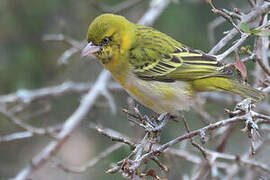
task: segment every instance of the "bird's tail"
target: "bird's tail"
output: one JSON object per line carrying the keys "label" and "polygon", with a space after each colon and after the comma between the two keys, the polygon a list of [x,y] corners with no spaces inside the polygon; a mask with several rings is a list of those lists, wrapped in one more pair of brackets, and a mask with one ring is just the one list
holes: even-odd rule
{"label": "bird's tail", "polygon": [[245,98],[249,98],[254,102],[259,102],[263,100],[265,96],[265,95],[262,91],[258,90],[255,89],[249,86],[250,85],[243,84],[235,80],[230,79],[225,77],[212,77],[208,78],[204,78],[193,81],[193,83],[192,84],[195,89],[200,92],[205,91],[226,91],[235,93]]}
{"label": "bird's tail", "polygon": [[259,90],[253,88],[248,85],[242,84],[239,82],[232,80],[231,79],[232,84],[232,88],[231,91],[245,98],[249,98],[253,101],[255,102],[259,102],[263,100],[265,97],[265,93]]}

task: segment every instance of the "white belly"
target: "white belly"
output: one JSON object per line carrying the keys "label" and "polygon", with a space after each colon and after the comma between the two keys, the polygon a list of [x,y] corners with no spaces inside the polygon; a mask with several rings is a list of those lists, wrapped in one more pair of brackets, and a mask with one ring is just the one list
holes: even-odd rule
{"label": "white belly", "polygon": [[130,77],[126,83],[127,87],[131,87],[137,90],[135,93],[131,88],[127,88],[128,93],[135,99],[142,104],[148,107],[158,113],[168,112],[173,114],[177,114],[183,110],[188,110],[190,106],[192,106],[193,102],[192,97],[193,97],[192,93],[188,91],[189,87],[187,83],[182,81],[178,81],[170,83],[166,82],[150,81],[146,81],[138,79],[134,77]]}

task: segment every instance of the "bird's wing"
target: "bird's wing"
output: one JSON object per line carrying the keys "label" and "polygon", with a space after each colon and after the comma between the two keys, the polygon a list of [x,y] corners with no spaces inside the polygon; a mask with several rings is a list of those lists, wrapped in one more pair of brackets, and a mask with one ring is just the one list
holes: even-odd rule
{"label": "bird's wing", "polygon": [[152,81],[153,80],[157,81],[172,82],[179,80],[184,81],[188,81],[208,77],[227,76],[231,73],[222,69],[222,63],[218,62],[214,56],[210,56],[198,51],[183,46],[181,47],[175,47],[175,50],[169,53],[166,49],[158,50],[154,48],[145,47],[139,49],[135,48],[131,51],[130,56],[131,56],[130,61],[133,66],[133,71],[136,76],[141,79],[146,80]]}

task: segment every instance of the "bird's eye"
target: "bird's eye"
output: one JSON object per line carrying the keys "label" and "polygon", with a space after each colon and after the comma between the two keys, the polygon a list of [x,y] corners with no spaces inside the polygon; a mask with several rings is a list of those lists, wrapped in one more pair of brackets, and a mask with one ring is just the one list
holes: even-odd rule
{"label": "bird's eye", "polygon": [[109,43],[111,40],[111,38],[109,37],[105,37],[102,41],[101,43],[104,45]]}

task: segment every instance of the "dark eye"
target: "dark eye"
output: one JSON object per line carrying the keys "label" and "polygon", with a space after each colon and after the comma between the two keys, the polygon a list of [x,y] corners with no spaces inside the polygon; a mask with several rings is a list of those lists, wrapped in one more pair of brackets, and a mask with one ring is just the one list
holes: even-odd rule
{"label": "dark eye", "polygon": [[105,37],[102,41],[101,43],[104,45],[109,43],[111,40],[111,38],[109,37]]}

